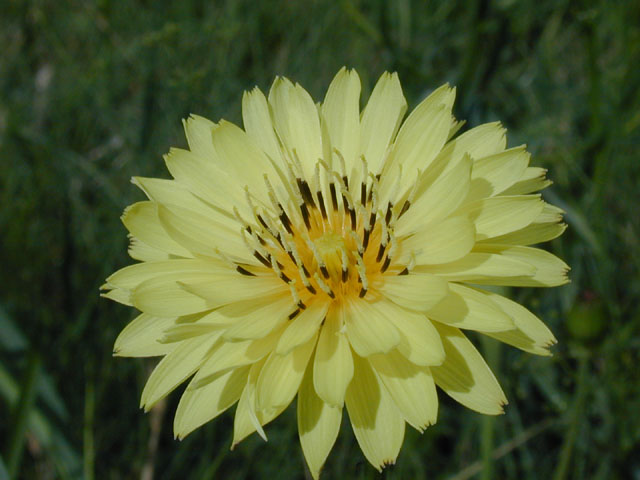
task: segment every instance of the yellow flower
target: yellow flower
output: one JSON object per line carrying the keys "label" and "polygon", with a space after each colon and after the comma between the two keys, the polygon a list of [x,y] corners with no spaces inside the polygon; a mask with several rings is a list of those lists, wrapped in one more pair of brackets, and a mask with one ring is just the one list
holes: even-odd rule
{"label": "yellow flower", "polygon": [[436,385],[464,406],[485,414],[502,414],[506,398],[489,368],[461,329],[478,331],[531,353],[546,355],[555,338],[545,325],[524,307],[476,285],[553,286],[567,283],[567,264],[545,251],[527,246],[555,238],[565,230],[559,209],[544,202],[536,192],[549,184],[542,168],[529,167],[529,156],[524,147],[506,149],[505,131],[498,123],[484,124],[454,138],[461,125],[451,115],[456,90],[445,84],[433,92],[402,122],[407,106],[396,74],[383,73],[362,113],[359,108],[360,82],[357,73],[343,68],[332,81],[323,103],[318,106],[301,86],[277,77],[267,99],[257,88],[243,96],[244,130],[223,120],[218,123],[194,116],[184,122],[189,150],[172,149],[164,159],[173,179],[133,178],[149,199],[129,206],[121,218],[131,235],[130,255],[141,262],[121,269],[107,279],[105,296],[143,312],[117,338],[114,351],[121,356],[164,356],[148,380],[140,402],[147,410],[193,375],[177,407],[174,429],[180,439],[236,403],[233,446],[255,431],[267,439],[262,427],[280,414],[297,395],[298,428],[302,448],[312,474],[316,478],[338,435],[344,405],[362,452],[377,470],[396,461],[407,423],[420,431],[437,421]]}

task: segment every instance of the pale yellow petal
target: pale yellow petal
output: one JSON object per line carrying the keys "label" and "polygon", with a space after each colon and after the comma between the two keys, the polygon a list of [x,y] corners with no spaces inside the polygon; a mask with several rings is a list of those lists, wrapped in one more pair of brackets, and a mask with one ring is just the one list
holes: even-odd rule
{"label": "pale yellow petal", "polygon": [[244,126],[247,133],[264,152],[275,161],[281,163],[281,154],[280,147],[272,122],[266,98],[260,89],[256,87],[253,90],[244,92],[242,103],[242,113]]}
{"label": "pale yellow petal", "polygon": [[239,259],[244,263],[259,265],[261,264],[255,259],[243,240],[239,228],[234,230],[210,217],[205,216],[193,211],[172,205],[158,205],[158,217],[166,232],[177,242],[191,252],[210,257],[219,259],[219,251],[223,252],[228,256]]}
{"label": "pale yellow petal", "polygon": [[448,291],[447,282],[438,276],[424,273],[410,273],[406,275],[388,276],[384,278],[384,282],[380,289],[383,295],[402,307],[423,312],[428,310],[435,305],[447,295]]}
{"label": "pale yellow petal", "polygon": [[317,108],[309,94],[299,85],[294,85],[288,80],[278,77],[274,82],[269,94],[269,102],[272,108],[273,118],[276,130],[283,145],[290,155],[299,159],[304,174],[307,179],[312,179],[316,163],[323,155],[320,123]]}
{"label": "pale yellow petal", "polygon": [[227,274],[214,276],[210,276],[199,281],[193,281],[187,279],[179,284],[184,290],[196,295],[207,301],[207,304],[218,307],[242,301],[267,297],[278,298],[289,291],[285,283],[274,275],[270,275],[250,277],[242,275],[234,270],[230,270]]}
{"label": "pale yellow petal", "polygon": [[464,329],[477,330],[484,332],[499,332],[515,329],[515,325],[509,315],[505,314],[500,308],[488,299],[484,293],[475,289],[454,283],[449,283],[449,295],[427,313],[428,317],[439,322],[452,326]]}
{"label": "pale yellow petal", "polygon": [[[359,162],[360,134],[359,102],[361,86],[359,77],[355,70],[348,70],[343,67],[334,78],[329,87],[321,108],[322,117],[329,136],[331,147],[337,149],[344,158],[346,169],[351,182],[355,181],[353,177],[353,167],[355,162]],[[361,179],[357,181],[358,185]]]}
{"label": "pale yellow petal", "polygon": [[535,223],[535,222],[522,229],[503,235],[496,237],[487,240],[487,243],[506,245],[520,245],[525,246],[537,244],[555,239],[563,233],[566,229],[567,225],[563,223]]}
{"label": "pale yellow petal", "polygon": [[[400,196],[414,185],[418,172],[424,172],[441,150],[447,139],[450,127],[451,110],[455,96],[455,90],[446,84],[437,89],[415,108],[402,125],[399,131],[394,145],[390,153],[380,180],[380,189],[381,201],[384,205],[389,198],[393,203],[398,199],[388,197],[385,192],[391,192],[398,179],[394,172],[401,172],[401,188],[396,194]],[[397,166],[401,166],[402,170],[396,170]]]}
{"label": "pale yellow petal", "polygon": [[550,355],[549,347],[557,342],[553,334],[545,324],[537,317],[523,306],[515,302],[497,294],[490,292],[482,292],[486,296],[507,314],[510,316],[516,327],[515,330],[500,332],[487,333],[489,336],[528,352],[540,355]]}
{"label": "pale yellow petal", "polygon": [[446,165],[445,170],[452,168],[466,155],[468,155],[475,160],[502,152],[505,148],[506,144],[506,130],[498,121],[477,126],[465,132],[458,137],[447,143],[447,144],[434,162],[435,165],[440,164]]}
{"label": "pale yellow petal", "polygon": [[403,355],[393,350],[390,354],[374,355],[367,358],[376,372],[380,380],[407,422],[422,433],[427,426],[433,425],[437,420],[438,402],[434,380],[428,367],[419,367],[408,361]]}
{"label": "pale yellow petal", "polygon": [[342,407],[346,390],[353,376],[354,369],[351,349],[347,338],[343,330],[345,310],[339,306],[329,310],[326,320],[321,330],[314,359],[313,378],[315,390],[320,398],[329,405]]}
{"label": "pale yellow petal", "polygon": [[285,295],[271,297],[251,299],[246,300],[221,307],[218,312],[231,320],[231,324],[224,334],[224,338],[234,340],[256,339],[264,337],[287,322],[288,318],[298,307],[295,306],[288,291]]}
{"label": "pale yellow petal", "polygon": [[401,239],[397,261],[402,264],[409,264],[413,258],[416,265],[434,265],[452,262],[461,258],[470,252],[475,243],[475,229],[473,223],[465,216],[454,216],[437,223],[437,227],[432,224],[416,231],[409,237]]}
{"label": "pale yellow petal", "polygon": [[292,400],[298,390],[311,355],[315,346],[317,338],[317,332],[308,342],[298,347],[286,355],[281,355],[273,351],[267,359],[258,379],[256,387],[256,409],[266,412],[288,405]]}
{"label": "pale yellow petal", "polygon": [[194,388],[198,388],[208,383],[222,372],[255,363],[271,353],[277,344],[279,336],[282,334],[281,330],[276,330],[267,336],[261,339],[232,342],[221,339],[213,346],[210,353],[199,369],[193,380],[192,384]]}
{"label": "pale yellow petal", "polygon": [[229,408],[238,401],[246,383],[249,370],[248,366],[225,373],[206,385],[199,388],[187,388],[183,394],[176,410],[173,427],[175,437],[182,440],[190,433],[197,428],[213,419]]}
{"label": "pale yellow petal", "polygon": [[253,139],[240,128],[232,123],[223,120],[217,129],[213,132],[212,139],[215,150],[225,171],[230,173],[235,180],[236,188],[244,190],[247,186],[252,195],[265,203],[269,201],[267,187],[264,178],[265,174],[273,184],[278,180],[278,176],[267,156],[263,153]]}
{"label": "pale yellow petal", "polygon": [[125,357],[148,357],[166,355],[176,346],[159,343],[158,341],[163,335],[165,330],[175,324],[176,317],[157,317],[142,313],[127,325],[120,333],[116,339],[114,346],[114,355]]}
{"label": "pale yellow petal", "polygon": [[394,464],[401,447],[404,437],[405,423],[397,407],[386,390],[380,383],[371,367],[365,359],[354,356],[355,371],[353,379],[348,388],[345,400],[351,424],[358,443],[368,461],[380,472],[387,465]]}
{"label": "pale yellow petal", "polygon": [[415,270],[431,273],[440,276],[449,281],[467,281],[472,283],[502,285],[511,285],[515,278],[533,277],[537,269],[527,262],[495,253],[484,253],[473,251],[456,261],[441,265],[418,266]]}
{"label": "pale yellow petal", "polygon": [[482,198],[494,196],[504,191],[518,181],[522,176],[529,162],[530,154],[526,151],[525,146],[522,146],[506,150],[503,152],[478,159],[474,163],[471,175],[471,183],[469,193],[467,199],[468,202]]}
{"label": "pale yellow petal", "polygon": [[211,137],[212,136],[212,132],[217,126],[215,123],[203,117],[191,114],[189,118],[183,120],[183,123],[190,150],[203,157],[204,158],[210,158],[214,155]]}
{"label": "pale yellow petal", "polygon": [[373,303],[363,299],[349,299],[345,306],[346,334],[352,348],[361,356],[367,356],[376,353],[385,353],[397,346],[401,338],[399,333],[392,320],[381,312],[380,305],[390,302],[383,299]]}
{"label": "pale yellow petal", "polygon": [[276,352],[282,355],[286,355],[294,349],[310,340],[317,332],[327,313],[330,303],[322,300],[317,300],[293,318],[280,337],[276,348]]}
{"label": "pale yellow petal", "polygon": [[225,325],[209,322],[204,320],[185,323],[178,323],[166,329],[163,336],[158,340],[162,343],[168,344],[178,342],[200,336],[205,335],[210,335],[214,334],[220,337],[221,333],[220,330],[224,329]]}
{"label": "pale yellow petal", "polygon": [[319,478],[320,471],[334,444],[339,432],[342,415],[342,408],[329,405],[318,396],[314,390],[313,369],[309,367],[303,379],[298,393],[297,404],[297,416],[298,430],[301,446],[310,471],[315,480]]}
{"label": "pale yellow petal", "polygon": [[504,195],[518,195],[527,194],[539,191],[547,187],[553,183],[545,178],[547,170],[539,167],[528,167],[525,171],[520,179],[510,187],[503,192]]}
{"label": "pale yellow petal", "polygon": [[156,403],[167,395],[188,378],[200,367],[215,340],[205,337],[198,337],[193,339],[184,341],[163,358],[153,371],[148,380],[142,393],[140,406],[147,411],[153,407]]}
{"label": "pale yellow petal", "polygon": [[431,372],[437,385],[458,402],[471,409],[489,415],[495,415],[503,413],[503,407],[507,402],[506,398],[495,377],[478,351],[462,332],[456,328],[440,324],[435,324],[441,335],[446,355],[446,360],[441,366],[431,367]]}
{"label": "pale yellow petal", "polygon": [[128,250],[128,254],[134,259],[140,261],[153,261],[168,260],[171,256],[170,254],[147,244],[130,234],[129,236],[130,240],[130,244]]}
{"label": "pale yellow petal", "polygon": [[262,426],[265,425],[282,413],[287,405],[270,410],[267,412],[256,410],[255,401],[255,396],[256,384],[263,367],[266,362],[266,358],[251,366],[247,383],[243,391],[238,404],[234,420],[234,433],[231,450],[241,441],[249,435],[257,431],[263,440],[267,442],[267,437]]}
{"label": "pale yellow petal", "polygon": [[235,206],[248,219],[251,211],[247,204],[244,189],[222,166],[222,162],[214,152],[212,158],[203,158],[190,151],[176,148],[172,148],[168,154],[164,157],[168,170],[177,182],[185,187],[196,196],[214,206],[231,214]]}
{"label": "pale yellow petal", "polygon": [[503,245],[477,244],[475,251],[498,255],[506,259],[522,262],[532,266],[535,270],[531,276],[527,276],[510,279],[507,283],[501,283],[502,285],[515,286],[546,287],[558,286],[563,285],[569,282],[568,275],[570,268],[566,263],[554,255],[546,251],[531,247]]}
{"label": "pale yellow petal", "polygon": [[437,179],[426,192],[414,199],[406,213],[399,218],[396,224],[395,235],[400,236],[407,235],[445,218],[457,209],[463,201],[467,194],[470,182],[470,176],[472,163],[469,157],[459,162],[457,166]]}
{"label": "pale yellow petal", "polygon": [[210,274],[191,273],[187,274],[176,273],[174,274],[154,277],[139,284],[132,292],[131,299],[134,306],[143,312],[159,316],[179,316],[202,312],[214,308],[216,304],[208,301],[199,296],[185,290],[178,282],[177,277],[189,281],[202,281],[210,276]]}
{"label": "pale yellow petal", "polygon": [[544,203],[539,195],[528,195],[524,196],[503,196],[487,198],[468,203],[459,209],[458,213],[468,216],[475,226],[476,240],[483,240],[518,230],[525,227],[533,222],[543,210]]}
{"label": "pale yellow petal", "polygon": [[174,259],[165,261],[151,262],[147,262],[130,265],[119,270],[108,277],[106,281],[108,285],[129,290],[133,289],[143,282],[157,276],[174,275],[176,280],[180,279],[183,274],[189,275],[193,273],[208,274],[206,273],[219,274],[227,269],[221,266],[219,262],[211,261],[200,259]]}
{"label": "pale yellow petal", "polygon": [[[151,201],[161,204],[172,205],[176,205],[197,212],[205,212],[205,215],[215,215],[219,217],[224,217],[221,211],[217,211],[194,195],[182,184],[174,180],[156,178],[136,177],[132,177],[132,183],[139,187]],[[226,219],[233,220],[230,216]]]}
{"label": "pale yellow petal", "polygon": [[424,191],[428,190],[433,182],[440,176],[456,167],[466,157],[476,160],[487,156],[496,154],[503,151],[506,145],[506,131],[498,121],[478,126],[469,130],[458,137],[448,142],[432,163],[430,167],[421,178],[417,190],[417,195],[421,195]]}
{"label": "pale yellow petal", "polygon": [[113,290],[100,294],[101,297],[109,299],[115,301],[124,305],[133,306],[131,295],[131,291],[124,289],[114,288]]}
{"label": "pale yellow petal", "polygon": [[361,151],[367,162],[369,171],[376,174],[382,171],[388,147],[393,141],[407,108],[407,104],[403,94],[397,73],[391,73],[384,72],[378,81],[362,114],[361,129]]}
{"label": "pale yellow petal", "polygon": [[397,346],[397,350],[413,363],[424,366],[433,365],[439,365],[444,360],[444,351],[437,331],[429,319],[424,314],[404,309],[386,300],[382,300],[375,303],[378,313],[390,321],[396,328],[400,336],[400,340]]}
{"label": "pale yellow petal", "polygon": [[148,201],[144,201],[133,204],[126,208],[121,218],[123,223],[131,234],[149,246],[175,256],[184,257],[191,257],[194,255],[170,237],[160,223],[157,212],[157,204]]}

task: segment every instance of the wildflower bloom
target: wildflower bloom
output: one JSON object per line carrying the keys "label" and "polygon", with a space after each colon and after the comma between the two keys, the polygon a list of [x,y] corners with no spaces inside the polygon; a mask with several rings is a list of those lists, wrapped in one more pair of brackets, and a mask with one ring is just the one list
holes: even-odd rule
{"label": "wildflower bloom", "polygon": [[149,199],[127,207],[122,218],[131,235],[130,255],[141,262],[121,269],[107,279],[104,296],[136,308],[143,312],[116,339],[116,356],[163,356],[146,384],[140,402],[147,410],[192,376],[179,402],[174,423],[175,436],[182,438],[236,403],[233,446],[255,431],[266,439],[263,426],[279,415],[297,395],[298,434],[311,472],[316,478],[338,434],[344,405],[364,456],[378,469],[395,461],[403,441],[405,423],[421,431],[436,421],[438,404],[436,385],[464,406],[485,414],[501,414],[506,400],[497,380],[462,330],[475,330],[533,354],[548,355],[554,336],[537,317],[517,303],[477,286],[554,286],[566,283],[568,267],[551,253],[527,246],[555,238],[564,231],[560,210],[544,202],[536,192],[548,186],[544,169],[529,167],[529,156],[524,147],[506,149],[505,130],[497,123],[481,125],[455,137],[462,123],[452,117],[455,89],[445,85],[434,91],[402,122],[407,107],[397,75],[384,73],[360,113],[360,83],[356,72],[342,69],[333,80],[322,104],[317,105],[301,86],[277,77],[267,99],[257,88],[243,96],[243,129],[223,120],[218,123],[194,116],[184,122],[189,150],[171,149],[165,160],[173,179],[133,178]]}

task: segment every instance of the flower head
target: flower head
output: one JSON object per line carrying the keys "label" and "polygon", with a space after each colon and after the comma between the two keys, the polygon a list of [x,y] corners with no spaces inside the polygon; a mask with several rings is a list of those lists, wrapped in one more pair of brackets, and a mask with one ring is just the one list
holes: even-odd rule
{"label": "flower head", "polygon": [[528,166],[529,156],[524,147],[506,149],[505,130],[497,123],[481,125],[455,137],[462,123],[452,117],[455,89],[445,85],[434,91],[402,122],[407,106],[396,74],[383,74],[361,114],[360,83],[356,72],[343,69],[333,79],[323,103],[318,106],[301,86],[277,77],[267,99],[257,88],[243,96],[244,130],[226,121],[215,123],[195,115],[184,122],[189,150],[172,149],[164,159],[173,179],[133,178],[149,199],[127,207],[122,219],[131,235],[130,255],[141,262],[121,269],[107,279],[105,297],[136,307],[142,312],[118,337],[114,351],[121,356],[164,356],[148,380],[140,401],[147,410],[192,376],[176,411],[174,430],[180,439],[236,403],[233,445],[255,431],[266,439],[263,426],[279,415],[297,396],[299,439],[312,474],[316,478],[337,436],[344,405],[363,454],[378,469],[395,461],[403,440],[405,423],[421,431],[437,420],[436,385],[463,405],[485,414],[501,414],[506,400],[497,380],[462,330],[475,330],[532,353],[546,355],[555,338],[539,319],[519,304],[477,286],[554,286],[566,283],[568,266],[551,254],[530,246],[562,234],[561,210],[544,202],[535,192],[549,185],[543,169]]}

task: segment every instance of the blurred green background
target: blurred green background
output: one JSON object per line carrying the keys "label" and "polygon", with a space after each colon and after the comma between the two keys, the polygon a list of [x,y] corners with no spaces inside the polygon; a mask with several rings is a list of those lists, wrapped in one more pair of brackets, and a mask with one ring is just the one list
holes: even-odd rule
{"label": "blurred green background", "polygon": [[[53,479],[306,478],[292,407],[267,428],[267,445],[254,435],[230,453],[232,417],[226,414],[180,442],[172,440],[172,417],[179,395],[174,393],[163,405],[146,416],[138,408],[139,394],[155,360],[111,358],[113,340],[135,313],[130,309],[98,297],[98,288],[112,271],[128,264],[126,231],[118,219],[125,206],[143,197],[129,182],[131,175],[168,177],[161,156],[172,146],[185,146],[180,120],[190,113],[240,122],[241,93],[257,84],[265,91],[275,75],[283,74],[303,84],[318,101],[340,66],[356,67],[362,80],[364,100],[382,71],[398,71],[411,108],[434,88],[447,81],[459,87],[455,113],[470,126],[501,119],[509,130],[509,146],[528,143],[534,165],[546,167],[555,184],[544,193],[546,199],[566,209],[567,233],[547,246],[572,266],[572,284],[552,290],[514,289],[509,293],[546,320],[560,341],[551,358],[540,358],[475,337],[499,377],[510,402],[504,416],[486,419],[441,396],[439,422],[421,435],[409,429],[397,465],[384,472],[384,478],[474,479],[640,479],[640,214],[640,3],[628,1],[507,0],[497,1],[226,1],[136,2],[128,0],[32,1],[4,0],[0,10],[0,478]],[[359,451],[347,421],[325,468],[323,478],[378,478]]]}

